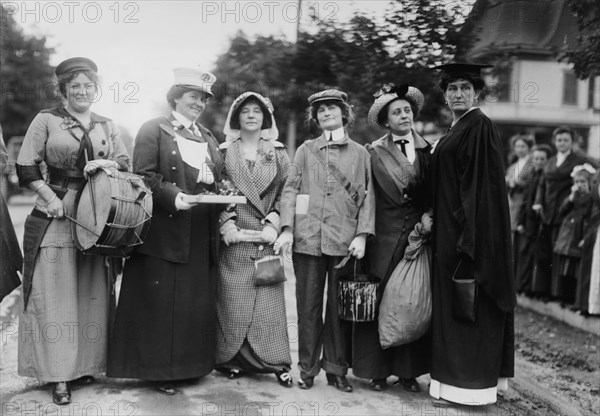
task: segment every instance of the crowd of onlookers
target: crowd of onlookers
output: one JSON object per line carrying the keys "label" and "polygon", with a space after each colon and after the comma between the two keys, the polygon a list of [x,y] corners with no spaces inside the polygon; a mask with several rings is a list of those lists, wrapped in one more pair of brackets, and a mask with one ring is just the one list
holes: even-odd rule
{"label": "crowd of onlookers", "polygon": [[513,236],[515,275],[518,293],[545,300],[557,300],[584,315],[600,313],[600,249],[597,236],[600,217],[598,163],[580,150],[577,144],[577,134],[570,127],[564,126],[553,131],[553,143],[556,148],[556,155],[549,145],[534,143],[533,137],[526,135],[515,135],[511,141],[515,160],[507,170],[506,178]]}

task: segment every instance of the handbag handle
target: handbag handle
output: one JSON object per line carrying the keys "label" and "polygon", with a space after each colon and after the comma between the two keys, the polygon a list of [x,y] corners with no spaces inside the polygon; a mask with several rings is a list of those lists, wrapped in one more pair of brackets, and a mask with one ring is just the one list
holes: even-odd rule
{"label": "handbag handle", "polygon": [[[338,270],[341,269],[345,266],[352,256],[352,253],[350,253],[344,257],[340,262],[340,263],[335,266],[333,268]],[[353,280],[357,280],[356,279],[357,274],[356,271],[358,260],[355,256],[354,258],[354,267]]]}

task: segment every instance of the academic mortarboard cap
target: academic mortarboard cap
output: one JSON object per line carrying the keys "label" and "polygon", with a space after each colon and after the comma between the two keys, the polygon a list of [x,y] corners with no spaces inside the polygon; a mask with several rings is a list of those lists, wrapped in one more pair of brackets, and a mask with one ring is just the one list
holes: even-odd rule
{"label": "academic mortarboard cap", "polygon": [[176,68],[173,70],[175,78],[173,85],[179,85],[204,92],[208,95],[213,96],[211,89],[213,84],[216,82],[217,78],[212,73],[193,68]]}
{"label": "academic mortarboard cap", "polygon": [[460,62],[450,63],[434,67],[434,69],[439,69],[448,75],[462,73],[467,73],[475,75],[481,75],[481,69],[486,68],[490,68],[494,65]]}
{"label": "academic mortarboard cap", "polygon": [[328,101],[334,101],[347,102],[347,93],[334,89],[330,89],[321,91],[308,97],[309,106],[319,102]]}
{"label": "academic mortarboard cap", "polygon": [[55,72],[57,77],[71,72],[82,71],[90,71],[97,72],[98,68],[96,64],[91,60],[87,58],[83,57],[74,57],[63,61],[56,67]]}

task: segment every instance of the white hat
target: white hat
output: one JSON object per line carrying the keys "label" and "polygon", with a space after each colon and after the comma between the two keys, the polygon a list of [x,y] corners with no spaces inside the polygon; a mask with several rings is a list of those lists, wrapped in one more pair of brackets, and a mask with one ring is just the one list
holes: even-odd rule
{"label": "white hat", "polygon": [[243,93],[234,100],[228,113],[223,132],[226,136],[226,141],[229,142],[233,141],[240,137],[240,130],[231,128],[231,119],[236,110],[247,99],[252,96],[256,97],[259,101],[263,103],[270,114],[263,114],[264,117],[270,117],[271,119],[270,127],[262,130],[262,137],[267,140],[277,141],[279,132],[273,114],[274,110],[272,103],[269,99],[255,92],[248,91],[248,92]]}
{"label": "white hat", "polygon": [[202,91],[213,96],[211,89],[212,85],[216,82],[216,77],[212,73],[192,68],[176,68],[173,70],[175,78],[173,85],[180,85]]}

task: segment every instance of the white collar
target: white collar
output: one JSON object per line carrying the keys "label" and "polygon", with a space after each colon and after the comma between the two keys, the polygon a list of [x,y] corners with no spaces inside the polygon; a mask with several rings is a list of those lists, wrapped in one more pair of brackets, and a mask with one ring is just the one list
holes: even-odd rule
{"label": "white collar", "polygon": [[392,137],[393,141],[402,140],[400,139],[406,140],[410,143],[412,143],[414,142],[414,138],[411,130],[410,132],[405,135],[402,136],[398,135],[392,133]]}
{"label": "white collar", "polygon": [[172,113],[173,117],[181,123],[185,128],[189,129],[193,126],[194,122],[188,119],[188,118],[181,114],[176,111],[172,111]]}
{"label": "white collar", "polygon": [[336,142],[342,140],[345,136],[346,135],[344,130],[343,126],[333,131],[325,130],[325,135],[327,140],[330,140],[330,136],[332,141]]}

